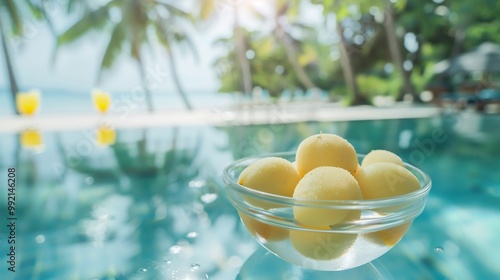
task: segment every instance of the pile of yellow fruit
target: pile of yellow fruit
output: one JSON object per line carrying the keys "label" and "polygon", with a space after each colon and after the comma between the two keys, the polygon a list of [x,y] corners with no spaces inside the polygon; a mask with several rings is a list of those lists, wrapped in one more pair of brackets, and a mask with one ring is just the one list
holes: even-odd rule
{"label": "pile of yellow fruit", "polygon": [[[291,162],[279,157],[271,157],[263,158],[249,165],[239,176],[238,183],[249,188],[268,193],[304,200],[345,200],[378,199],[402,195],[420,189],[419,180],[407,169],[399,156],[386,150],[374,150],[367,154],[359,165],[355,149],[346,139],[334,134],[321,133],[304,139],[297,148],[295,162]],[[240,216],[251,234],[267,242],[282,240],[288,236],[293,247],[304,256],[319,260],[327,260],[337,258],[347,251],[357,238],[357,234],[352,234],[296,230],[290,230],[262,223],[239,211]],[[329,229],[336,224],[359,219],[361,215],[361,210],[349,210],[327,209],[299,206],[293,206],[293,212],[296,222],[305,228],[318,229]],[[400,240],[412,222],[410,222],[397,227],[367,234],[368,238],[385,245],[392,246]],[[274,208],[272,204],[248,198],[247,202],[264,209]]]}

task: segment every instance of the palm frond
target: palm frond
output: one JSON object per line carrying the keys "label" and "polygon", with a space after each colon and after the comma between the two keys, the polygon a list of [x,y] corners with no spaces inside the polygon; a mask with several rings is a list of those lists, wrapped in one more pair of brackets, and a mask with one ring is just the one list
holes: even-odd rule
{"label": "palm frond", "polygon": [[313,33],[315,30],[315,28],[313,27],[300,22],[295,22],[289,23],[295,28],[301,29],[300,30],[305,32],[309,32]]}
{"label": "palm frond", "polygon": [[180,9],[168,3],[158,0],[157,0],[153,2],[156,4],[164,7],[173,15],[188,19],[193,20],[193,18],[191,14]]}
{"label": "palm frond", "polygon": [[[86,3],[86,1],[76,0],[67,0],[67,4],[66,5],[67,9],[67,13],[70,14],[75,11],[75,10],[78,6],[79,5],[85,5]],[[85,8],[86,10],[86,5]]]}
{"label": "palm frond", "polygon": [[156,31],[156,35],[161,45],[166,48],[170,48],[174,40],[178,44],[180,43],[185,44],[192,53],[196,61],[200,59],[195,45],[191,39],[187,34],[187,33],[182,31],[178,25],[172,24],[172,20],[157,19],[154,23],[155,31]]}
{"label": "palm frond", "polygon": [[57,33],[56,33],[54,25],[51,18],[50,17],[45,6],[44,6],[47,1],[48,0],[42,0],[41,5],[38,5],[29,0],[25,0],[26,4],[34,18],[38,20],[44,20],[48,26],[53,36],[57,37]]}
{"label": "palm frond", "polygon": [[125,25],[122,21],[119,24],[115,25],[111,35],[110,40],[107,47],[102,60],[98,76],[98,80],[101,77],[103,70],[109,69],[114,63],[122,50],[122,46],[126,38]]}
{"label": "palm frond", "polygon": [[[39,20],[43,19],[42,12],[43,12],[43,8],[41,7],[29,0],[23,0],[24,4],[28,9],[34,19]],[[19,0],[18,3],[20,2]]]}
{"label": "palm frond", "polygon": [[13,35],[21,35],[23,32],[23,23],[21,18],[19,9],[16,4],[14,0],[6,0],[4,1],[4,5],[6,8],[8,17],[11,23],[11,28]]}
{"label": "palm frond", "polygon": [[186,35],[185,39],[184,40],[185,43],[191,51],[196,61],[198,62],[200,59],[198,52],[194,43],[191,39],[191,38]]}
{"label": "palm frond", "polygon": [[234,38],[232,37],[221,37],[217,39],[212,43],[212,46],[224,46],[228,47],[234,43]]}
{"label": "palm frond", "polygon": [[58,37],[57,44],[61,45],[73,42],[75,41],[93,29],[100,29],[104,27],[109,20],[109,5],[100,7],[96,10],[87,13],[78,21]]}

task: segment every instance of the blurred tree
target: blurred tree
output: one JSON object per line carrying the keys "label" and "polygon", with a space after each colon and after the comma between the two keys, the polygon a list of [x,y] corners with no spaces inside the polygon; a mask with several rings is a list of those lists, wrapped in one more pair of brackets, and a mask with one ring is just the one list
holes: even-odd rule
{"label": "blurred tree", "polygon": [[338,48],[340,53],[340,60],[344,77],[345,80],[352,95],[352,104],[360,104],[367,103],[367,100],[361,94],[355,79],[355,71],[351,59],[351,54],[346,41],[342,24],[342,21],[349,16],[350,12],[349,7],[356,1],[327,0],[323,1],[315,0],[311,0],[313,3],[322,5],[325,18],[328,19],[328,15],[333,15],[336,22],[336,30],[339,40]]}
{"label": "blurred tree", "polygon": [[449,20],[451,37],[454,38],[453,46],[451,56],[455,56],[467,49],[473,48],[486,41],[491,41],[496,43],[500,43],[499,26],[500,19],[498,17],[500,10],[500,2],[493,0],[479,0],[475,1],[461,0],[455,0],[453,1],[446,1],[436,6],[434,13],[438,16],[444,17]]}
{"label": "blurred tree", "polygon": [[399,73],[403,83],[403,87],[404,91],[400,91],[395,100],[402,100],[405,94],[410,94],[413,100],[418,100],[419,98],[417,95],[410,79],[411,71],[413,69],[405,69],[403,55],[401,49],[401,40],[398,40],[394,14],[397,10],[401,10],[404,6],[407,0],[401,0],[395,5],[388,3],[384,9],[384,26],[385,24],[387,38],[389,50],[394,64]]}
{"label": "blurred tree", "polygon": [[[257,32],[251,32],[245,31],[244,34],[248,48],[249,55],[248,62],[252,73],[251,80],[253,86],[262,88],[267,91],[272,98],[278,98],[286,88],[293,92],[301,86],[290,66],[282,47],[277,40],[273,37],[258,34]],[[221,38],[216,41],[216,45],[221,45],[228,50],[227,54],[216,59],[214,66],[218,76],[221,81],[220,92],[230,92],[241,91],[242,85],[238,74],[238,63],[234,58],[237,51],[234,47],[234,40],[231,38]]]}
{"label": "blurred tree", "polygon": [[[233,32],[230,40],[223,40],[220,42],[225,42],[227,46],[233,48],[228,48],[229,51],[234,58],[235,63],[225,60],[219,60],[216,64],[225,63],[234,64],[228,67],[232,68],[231,70],[236,71],[237,75],[230,78],[234,83],[234,81],[239,85],[235,88],[244,94],[242,95],[250,95],[253,89],[252,78],[252,74],[249,60],[247,56],[249,45],[247,33],[243,26],[241,24],[241,9],[245,9],[256,16],[262,16],[253,7],[249,2],[228,1],[223,3],[217,0],[200,0],[198,15],[203,21],[213,17],[223,9],[232,11],[233,20],[232,23],[232,28]],[[233,40],[232,44],[228,43]]]}
{"label": "blurred tree", "polygon": [[273,19],[274,27],[272,33],[281,45],[292,68],[301,84],[308,89],[316,88],[316,86],[307,74],[300,62],[298,51],[299,53],[300,42],[293,37],[290,29],[295,28],[300,29],[306,33],[311,31],[311,28],[298,22],[291,20],[292,17],[297,15],[300,3],[300,1],[296,0],[291,1],[285,0],[274,0],[274,7],[275,10]]}
{"label": "blurred tree", "polygon": [[402,37],[414,37],[413,41],[414,49],[405,53],[404,57],[413,65],[411,73],[411,81],[417,93],[428,88],[429,83],[435,83],[440,87],[444,86],[443,81],[438,79],[433,75],[432,70],[435,63],[451,56],[454,41],[453,34],[453,27],[448,16],[439,15],[435,10],[439,11],[438,7],[443,6],[445,2],[439,3],[432,1],[427,2],[417,1],[406,1],[396,15],[395,22]]}
{"label": "blurred tree", "polygon": [[[385,63],[380,63],[387,60],[386,54],[380,52],[380,49],[387,53],[392,60],[394,66],[402,80],[403,90],[398,90],[399,94],[396,99],[402,99],[403,93],[409,93],[417,100],[417,96],[415,90],[410,78],[411,74],[411,70],[407,71],[404,67],[405,59],[402,50],[403,41],[399,39],[395,14],[405,8],[406,1],[402,0],[396,1],[392,4],[385,0],[367,1],[351,1],[329,0],[327,1],[312,1],[323,4],[325,15],[332,14],[335,16],[337,24],[337,34],[340,40],[339,47],[341,61],[345,79],[353,95],[353,104],[358,104],[367,102],[366,98],[360,90],[355,77],[357,72],[361,73],[366,71],[372,72]],[[357,52],[355,56],[353,55],[352,46],[358,46]],[[380,38],[383,35],[387,36],[384,44]],[[353,33],[348,37],[345,35]]]}
{"label": "blurred tree", "polygon": [[500,12],[500,5],[495,1],[484,0],[473,2],[467,0],[445,1],[433,2],[406,1],[400,12],[396,14],[396,23],[402,34],[415,36],[416,48],[413,52],[407,52],[406,59],[412,61],[413,67],[411,72],[412,82],[417,90],[433,87],[444,88],[449,91],[453,90],[450,78],[439,75],[433,75],[432,70],[434,64],[442,60],[456,56],[462,52],[473,48],[486,41],[500,43],[499,23],[496,15]]}
{"label": "blurred tree", "polygon": [[255,53],[254,58],[250,59],[252,72],[256,73],[252,76],[252,80],[255,86],[258,86],[268,91],[270,98],[278,99],[286,89],[294,96],[297,89],[305,90],[306,89],[298,78],[296,73],[293,69],[282,44],[275,37],[263,35],[253,35],[258,38],[252,39],[251,50]]}
{"label": "blurred tree", "polygon": [[[22,37],[25,32],[25,15],[26,17],[28,12],[30,17],[36,20],[44,19],[48,21],[50,27],[52,26],[48,16],[43,7],[28,0],[21,1],[7,0],[0,0],[0,39],[2,43],[2,50],[5,61],[6,72],[12,98],[12,102],[15,114],[19,114],[18,110],[17,110],[15,98],[19,88],[15,73],[7,40],[9,39],[10,35],[14,37]],[[10,27],[10,32],[8,32],[5,26]]]}
{"label": "blurred tree", "polygon": [[[232,10],[245,8],[246,12],[251,14],[261,22],[270,22],[274,24],[272,29],[265,32],[259,31],[249,32],[239,24],[238,28],[244,39],[243,44],[239,44],[234,35],[229,38],[221,38],[216,43],[222,45],[227,51],[226,55],[218,58],[214,64],[219,77],[222,81],[220,91],[226,92],[243,91],[245,82],[241,83],[244,71],[240,71],[242,64],[246,68],[248,63],[251,85],[263,88],[273,98],[279,98],[283,92],[288,89],[293,97],[297,89],[304,90],[317,87],[309,76],[313,69],[307,69],[314,61],[315,57],[313,49],[308,49],[309,53],[304,52],[305,40],[316,36],[315,30],[295,20],[298,13],[300,0],[292,2],[278,0],[266,3],[272,12],[268,17],[256,9],[248,3],[240,3],[232,6]],[[292,31],[297,31],[305,35],[299,39],[292,37]],[[240,45],[244,45],[245,58],[238,54],[242,51]],[[204,7],[203,11],[208,8]]]}
{"label": "blurred tree", "polygon": [[[190,14],[166,2],[151,0],[144,1],[136,0],[112,0],[96,8],[86,7],[80,19],[58,37],[58,47],[75,41],[91,31],[104,29],[111,30],[110,39],[102,60],[98,77],[99,82],[103,71],[113,66],[118,56],[126,45],[130,48],[130,54],[137,64],[141,77],[142,85],[146,95],[147,108],[150,112],[154,111],[150,92],[151,88],[147,81],[144,59],[142,50],[144,45],[150,47],[157,41],[164,49],[169,59],[170,73],[177,89],[187,109],[191,110],[192,106],[180,83],[178,76],[172,48],[175,44],[184,44],[196,55],[195,48],[185,30],[185,23],[193,20]],[[67,3],[74,5],[74,0]]]}
{"label": "blurred tree", "polygon": [[213,64],[216,74],[219,79],[220,83],[219,92],[230,93],[235,92],[244,92],[240,77],[240,69],[236,57],[234,45],[234,41],[232,37],[228,37],[226,38],[221,38],[214,42],[214,46],[220,46],[229,51],[227,51],[226,55],[216,58]]}

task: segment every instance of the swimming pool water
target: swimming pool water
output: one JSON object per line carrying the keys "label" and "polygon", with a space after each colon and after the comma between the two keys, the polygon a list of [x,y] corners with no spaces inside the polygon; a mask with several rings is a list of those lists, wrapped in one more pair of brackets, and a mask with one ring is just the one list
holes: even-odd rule
{"label": "swimming pool water", "polygon": [[333,274],[317,273],[291,266],[262,251],[241,225],[234,209],[225,198],[220,177],[222,169],[234,159],[257,154],[294,150],[303,138],[320,131],[339,134],[349,140],[360,154],[375,149],[386,149],[396,152],[405,160],[420,167],[432,177],[433,185],[426,208],[399,244],[369,267],[343,272],[345,277],[363,277],[369,279],[491,279],[499,276],[500,233],[500,116],[456,113],[421,119],[384,120],[211,127],[160,127],[144,129],[124,129],[116,132],[116,144],[104,147],[96,143],[94,129],[42,133],[44,149],[34,150],[20,145],[18,134],[0,134],[0,171],[2,175],[0,210],[0,222],[7,223],[7,168],[16,167],[16,273],[8,271],[8,233],[5,225],[0,232],[0,279],[295,279],[329,279]]}

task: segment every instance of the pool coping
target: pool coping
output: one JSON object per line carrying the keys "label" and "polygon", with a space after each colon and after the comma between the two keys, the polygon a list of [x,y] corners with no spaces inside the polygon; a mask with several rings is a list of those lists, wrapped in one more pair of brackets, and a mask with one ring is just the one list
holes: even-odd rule
{"label": "pool coping", "polygon": [[435,116],[441,112],[442,108],[425,105],[401,105],[389,107],[361,106],[345,107],[335,104],[313,103],[311,104],[289,105],[280,105],[272,104],[256,106],[246,106],[227,108],[200,109],[191,111],[183,110],[174,110],[166,112],[117,114],[104,116],[96,113],[91,114],[59,115],[42,115],[33,117],[13,116],[0,118],[0,133],[14,133],[30,128],[34,128],[44,131],[54,131],[84,129],[105,125],[115,128],[134,128],[172,126],[189,126],[210,125],[217,126],[263,124],[293,123],[311,121],[343,121],[424,118]]}

